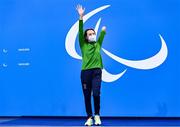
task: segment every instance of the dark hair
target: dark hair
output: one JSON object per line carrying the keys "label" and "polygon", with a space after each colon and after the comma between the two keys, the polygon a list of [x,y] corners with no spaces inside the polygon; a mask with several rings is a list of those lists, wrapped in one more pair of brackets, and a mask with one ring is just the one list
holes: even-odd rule
{"label": "dark hair", "polygon": [[91,30],[95,32],[96,33],[94,29],[92,28],[88,28],[90,29],[86,29],[84,33],[84,38],[86,42],[88,42],[87,35],[87,31]]}

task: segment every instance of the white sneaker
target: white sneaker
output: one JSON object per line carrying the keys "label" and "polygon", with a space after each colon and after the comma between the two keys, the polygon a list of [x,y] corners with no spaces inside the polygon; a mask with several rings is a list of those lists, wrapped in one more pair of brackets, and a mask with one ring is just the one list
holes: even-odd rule
{"label": "white sneaker", "polygon": [[93,125],[93,120],[91,116],[90,119],[89,117],[85,123],[85,126],[89,126]]}
{"label": "white sneaker", "polygon": [[101,125],[100,115],[99,117],[99,115],[95,115],[94,119],[95,121],[95,125]]}

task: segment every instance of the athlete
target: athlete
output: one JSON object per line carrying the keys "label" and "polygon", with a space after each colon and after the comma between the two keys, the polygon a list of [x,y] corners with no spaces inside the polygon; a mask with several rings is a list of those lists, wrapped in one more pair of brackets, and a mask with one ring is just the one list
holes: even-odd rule
{"label": "athlete", "polygon": [[94,29],[91,28],[84,31],[83,30],[83,18],[85,10],[81,5],[77,5],[77,7],[76,9],[79,15],[79,43],[82,55],[82,62],[81,77],[81,81],[83,92],[84,97],[85,105],[87,116],[87,120],[85,123],[86,126],[90,126],[93,125],[93,117],[91,103],[91,98],[93,95],[95,113],[93,114],[95,115],[94,117],[95,125],[101,125],[100,112],[100,95],[102,76],[102,70],[103,66],[102,59],[100,52],[100,51],[104,37],[106,33],[106,28],[107,27],[103,26],[98,39],[96,39],[96,34],[97,34]]}

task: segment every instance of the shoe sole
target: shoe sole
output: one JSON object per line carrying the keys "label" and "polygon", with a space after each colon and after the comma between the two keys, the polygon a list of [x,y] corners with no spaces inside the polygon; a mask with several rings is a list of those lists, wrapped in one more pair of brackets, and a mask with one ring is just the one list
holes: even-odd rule
{"label": "shoe sole", "polygon": [[101,126],[101,124],[95,124],[95,126]]}
{"label": "shoe sole", "polygon": [[94,124],[90,125],[84,125],[87,126],[92,126]]}

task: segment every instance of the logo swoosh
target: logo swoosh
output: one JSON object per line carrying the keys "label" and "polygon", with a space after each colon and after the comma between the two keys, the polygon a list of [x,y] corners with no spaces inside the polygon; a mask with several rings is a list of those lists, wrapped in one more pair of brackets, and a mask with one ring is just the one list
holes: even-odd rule
{"label": "logo swoosh", "polygon": [[103,47],[102,49],[107,55],[116,61],[129,67],[135,68],[138,69],[143,69],[143,70],[156,68],[157,67],[161,65],[166,59],[168,54],[168,51],[167,46],[164,40],[160,34],[159,36],[161,40],[161,45],[162,43],[160,51],[155,55],[149,58],[143,60],[139,60],[133,61],[135,60],[129,60],[121,58],[111,53],[105,49]]}

